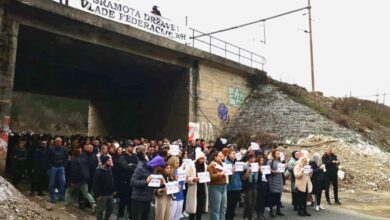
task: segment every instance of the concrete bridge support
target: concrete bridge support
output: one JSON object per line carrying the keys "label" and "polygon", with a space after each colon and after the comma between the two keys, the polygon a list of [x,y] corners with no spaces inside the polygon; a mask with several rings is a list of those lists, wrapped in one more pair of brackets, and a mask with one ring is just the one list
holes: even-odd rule
{"label": "concrete bridge support", "polygon": [[18,27],[19,27],[17,22],[6,17],[6,12],[2,6],[2,1],[0,1],[0,117],[3,122],[0,129],[0,174],[4,173],[6,164],[8,135],[7,131],[9,126],[9,119],[11,111],[12,101],[12,96],[15,68],[17,48],[18,31]]}

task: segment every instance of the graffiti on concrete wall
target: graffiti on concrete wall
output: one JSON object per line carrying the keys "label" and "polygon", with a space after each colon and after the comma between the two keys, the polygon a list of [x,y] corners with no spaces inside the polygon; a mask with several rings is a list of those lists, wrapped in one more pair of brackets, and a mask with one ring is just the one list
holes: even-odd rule
{"label": "graffiti on concrete wall", "polygon": [[213,125],[211,123],[201,122],[200,133],[201,138],[207,140],[213,140],[215,137],[215,129]]}
{"label": "graffiti on concrete wall", "polygon": [[216,134],[214,126],[210,123],[206,122],[189,122],[189,130],[188,139],[189,141],[194,140],[199,138],[207,140],[214,140]]}
{"label": "graffiti on concrete wall", "polygon": [[222,120],[224,121],[228,121],[229,116],[228,114],[228,110],[225,104],[223,103],[221,103],[218,107],[217,112],[218,110],[218,117]]}
{"label": "graffiti on concrete wall", "polygon": [[243,92],[238,88],[233,87],[229,87],[228,89],[229,99],[229,104],[234,106],[238,106],[242,104],[243,104],[244,100],[245,100],[245,96]]}
{"label": "graffiti on concrete wall", "polygon": [[189,122],[189,126],[188,127],[189,131],[188,136],[188,141],[190,141],[200,138],[200,131],[199,133],[200,128],[200,124],[195,122]]}

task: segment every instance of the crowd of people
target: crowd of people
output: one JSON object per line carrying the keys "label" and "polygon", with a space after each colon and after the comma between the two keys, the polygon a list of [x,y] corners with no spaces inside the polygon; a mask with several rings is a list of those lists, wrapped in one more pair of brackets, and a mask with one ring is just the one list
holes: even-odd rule
{"label": "crowd of people", "polygon": [[341,204],[338,198],[337,170],[340,163],[330,146],[322,157],[317,152],[310,157],[308,151],[294,151],[290,157],[284,154],[282,149],[276,146],[266,147],[258,141],[250,142],[247,147],[231,144],[225,139],[219,138],[214,142],[202,140],[193,140],[186,143],[179,140],[171,142],[167,139],[160,140],[136,139],[116,139],[111,137],[101,138],[77,136],[67,137],[53,137],[49,135],[22,135],[14,134],[10,140],[10,149],[7,164],[11,164],[12,183],[16,188],[22,178],[27,177],[31,179],[30,195],[44,196],[44,190],[48,189],[51,202],[64,201],[65,206],[70,206],[77,192],[80,208],[90,207],[98,219],[109,219],[116,204],[118,211],[118,219],[147,220],[153,208],[156,220],[177,220],[187,216],[191,220],[200,220],[205,213],[209,213],[211,220],[235,219],[237,205],[244,208],[243,219],[265,219],[266,214],[272,217],[283,216],[283,205],[281,200],[286,178],[291,180],[292,205],[299,216],[310,216],[306,205],[310,201],[316,211],[324,209],[321,203],[321,196],[324,189],[327,202],[330,206],[329,185],[333,185],[335,204]]}

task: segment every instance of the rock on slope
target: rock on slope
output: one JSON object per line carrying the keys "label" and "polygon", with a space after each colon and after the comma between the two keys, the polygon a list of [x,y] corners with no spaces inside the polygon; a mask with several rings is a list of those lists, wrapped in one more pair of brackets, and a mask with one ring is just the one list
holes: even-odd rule
{"label": "rock on slope", "polygon": [[339,169],[345,173],[345,178],[339,182],[341,191],[348,190],[352,191],[356,190],[360,191],[364,190],[383,191],[390,191],[390,153],[384,152],[377,147],[363,141],[356,143],[349,143],[342,139],[323,136],[312,136],[298,140],[298,147],[288,147],[284,152],[289,156],[293,150],[297,149],[302,150],[307,150],[311,157],[316,151],[322,156],[328,146],[332,146],[341,163]]}
{"label": "rock on slope", "polygon": [[37,204],[33,202],[28,199],[23,195],[11,184],[2,177],[0,175],[0,219],[15,220],[24,219],[33,220],[51,220],[58,219],[50,215],[50,213],[42,208]]}

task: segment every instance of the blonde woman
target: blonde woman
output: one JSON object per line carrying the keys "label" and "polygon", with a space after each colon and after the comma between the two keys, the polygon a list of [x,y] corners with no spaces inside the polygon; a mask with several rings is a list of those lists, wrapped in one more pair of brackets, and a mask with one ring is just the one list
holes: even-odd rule
{"label": "blonde woman", "polygon": [[310,177],[312,176],[312,172],[311,170],[308,174],[304,172],[305,168],[309,163],[309,159],[305,157],[301,157],[294,168],[294,175],[296,180],[295,184],[295,188],[297,193],[297,197],[298,215],[301,216],[311,216],[307,211],[307,200],[308,194],[312,192],[312,183]]}
{"label": "blonde woman", "polygon": [[[184,191],[183,193],[185,181],[179,181],[180,189],[181,190],[177,193],[173,194],[172,209],[172,220],[179,220],[181,216],[183,207],[184,197]],[[179,158],[176,156],[172,156],[167,162],[167,164],[171,166],[172,173],[171,175],[176,179],[174,180],[178,181],[179,175],[179,170],[183,168],[180,168]]]}

